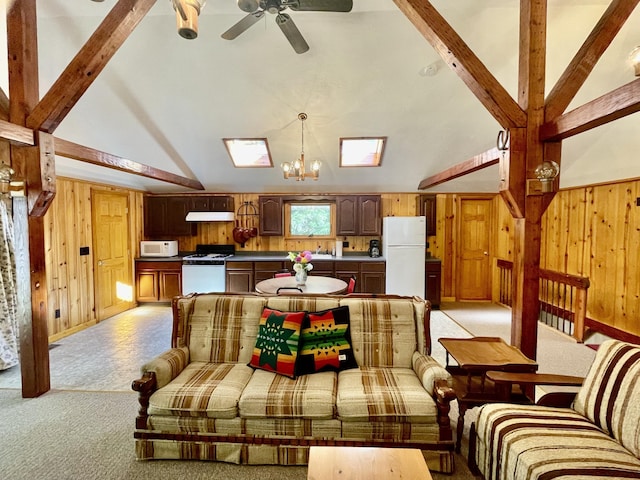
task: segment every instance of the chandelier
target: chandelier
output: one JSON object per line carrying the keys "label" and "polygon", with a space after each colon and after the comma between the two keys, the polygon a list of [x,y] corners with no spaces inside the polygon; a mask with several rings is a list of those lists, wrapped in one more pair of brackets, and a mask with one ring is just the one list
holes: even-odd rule
{"label": "chandelier", "polygon": [[305,172],[304,147],[304,122],[307,118],[307,113],[301,113],[297,116],[301,122],[301,151],[300,158],[291,163],[292,162],[283,162],[281,165],[285,179],[294,178],[298,181],[304,181],[306,177],[311,177],[316,181],[319,177],[319,172],[321,164],[320,161],[316,160],[312,161],[310,165],[310,172]]}

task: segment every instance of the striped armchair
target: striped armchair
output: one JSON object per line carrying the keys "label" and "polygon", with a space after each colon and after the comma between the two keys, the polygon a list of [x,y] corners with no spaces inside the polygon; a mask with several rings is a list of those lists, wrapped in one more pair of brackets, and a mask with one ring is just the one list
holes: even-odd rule
{"label": "striped armchair", "polygon": [[590,478],[640,478],[640,346],[613,340],[602,344],[588,373],[570,408],[562,408],[534,405],[488,404],[479,409],[477,420],[471,430],[469,462],[471,469],[483,476],[485,480],[585,479]]}

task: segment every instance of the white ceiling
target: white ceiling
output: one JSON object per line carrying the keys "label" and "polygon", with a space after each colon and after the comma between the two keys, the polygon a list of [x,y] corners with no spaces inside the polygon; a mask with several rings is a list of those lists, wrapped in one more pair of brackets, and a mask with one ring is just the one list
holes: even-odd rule
{"label": "white ceiling", "polygon": [[[416,192],[420,180],[493,147],[500,127],[391,0],[355,0],[352,13],[289,12],[311,48],[302,55],[295,54],[270,14],[233,41],[222,40],[219,35],[244,16],[233,0],[208,0],[200,18],[199,38],[187,41],[176,34],[174,13],[169,0],[159,0],[55,132],[56,136],[200,181],[210,192]],[[517,89],[518,0],[433,0],[434,5],[514,97]],[[640,176],[638,114],[564,141],[561,187]],[[117,1],[41,0],[37,2],[41,91],[43,95]],[[549,0],[547,88],[548,92],[606,8],[609,0]],[[626,63],[629,51],[640,42],[640,13],[637,8],[572,104],[571,109],[634,79],[632,69]],[[57,157],[57,175],[85,178],[156,192],[187,191],[181,187]],[[388,136],[381,168],[339,169],[339,137]],[[267,137],[275,166],[271,169],[234,169],[221,140],[226,137]],[[301,150],[299,112],[305,112],[305,158],[322,160],[320,180],[302,183],[283,179],[279,163],[296,159]],[[498,167],[493,167],[434,188],[429,191],[497,191]],[[438,69],[434,76],[420,76],[421,68],[435,63]],[[2,79],[6,91],[6,62]]]}

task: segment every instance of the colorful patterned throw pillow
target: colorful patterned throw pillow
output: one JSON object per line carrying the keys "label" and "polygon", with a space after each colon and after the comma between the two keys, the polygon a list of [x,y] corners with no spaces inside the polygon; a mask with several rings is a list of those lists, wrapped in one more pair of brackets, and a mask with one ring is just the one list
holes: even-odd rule
{"label": "colorful patterned throw pillow", "polygon": [[352,368],[358,368],[351,344],[349,306],[344,306],[319,312],[308,313],[303,325],[301,333],[301,341],[298,360],[296,366],[296,375],[302,375],[324,371],[339,371]]}
{"label": "colorful patterned throw pillow", "polygon": [[299,344],[301,326],[307,312],[284,312],[265,307],[260,319],[258,332],[251,360],[249,366],[278,373],[295,379],[295,367]]}

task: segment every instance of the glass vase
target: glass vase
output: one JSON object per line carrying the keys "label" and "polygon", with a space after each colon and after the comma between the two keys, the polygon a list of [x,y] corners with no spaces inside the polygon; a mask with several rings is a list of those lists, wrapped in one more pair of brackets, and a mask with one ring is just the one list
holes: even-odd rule
{"label": "glass vase", "polygon": [[307,276],[308,275],[307,270],[303,269],[301,269],[295,273],[295,278],[297,287],[298,286],[303,286],[306,284]]}

